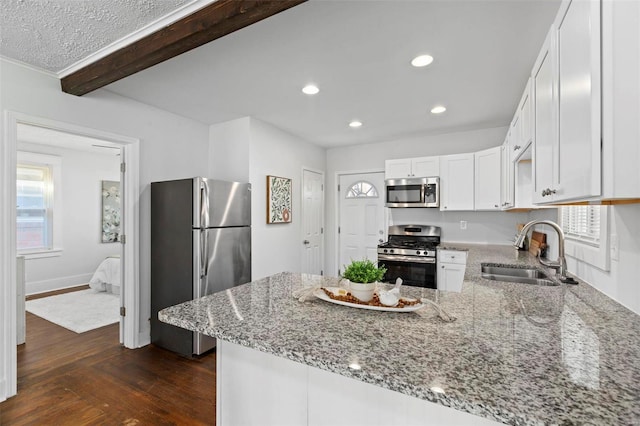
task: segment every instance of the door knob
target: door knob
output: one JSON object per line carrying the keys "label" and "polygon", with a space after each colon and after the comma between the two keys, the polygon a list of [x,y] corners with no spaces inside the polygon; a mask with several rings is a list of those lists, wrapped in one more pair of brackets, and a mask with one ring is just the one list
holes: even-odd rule
{"label": "door knob", "polygon": [[302,242],[306,245],[310,244],[310,241],[309,240],[305,240]]}
{"label": "door knob", "polygon": [[383,243],[384,242],[383,239],[379,239],[378,241],[379,243]]}

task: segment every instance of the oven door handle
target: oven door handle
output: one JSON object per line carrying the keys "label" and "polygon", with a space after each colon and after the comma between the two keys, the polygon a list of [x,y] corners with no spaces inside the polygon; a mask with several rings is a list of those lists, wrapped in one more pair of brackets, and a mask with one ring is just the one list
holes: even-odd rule
{"label": "oven door handle", "polygon": [[378,254],[378,261],[399,262],[412,263],[435,264],[437,260],[433,257],[429,257],[407,256],[400,256],[394,255],[390,256],[388,255]]}

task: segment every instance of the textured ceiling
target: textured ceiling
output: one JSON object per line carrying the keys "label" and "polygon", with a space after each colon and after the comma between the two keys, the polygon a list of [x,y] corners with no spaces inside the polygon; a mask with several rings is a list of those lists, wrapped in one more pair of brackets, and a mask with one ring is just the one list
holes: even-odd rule
{"label": "textured ceiling", "polygon": [[194,2],[194,0],[2,0],[0,7],[0,55],[14,59],[52,72],[57,73],[116,41],[123,38],[172,12],[177,8]]}

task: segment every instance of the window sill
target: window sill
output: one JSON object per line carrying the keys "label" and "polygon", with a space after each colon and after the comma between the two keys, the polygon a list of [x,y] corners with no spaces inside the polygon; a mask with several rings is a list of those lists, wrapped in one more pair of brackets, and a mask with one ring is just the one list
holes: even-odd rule
{"label": "window sill", "polygon": [[62,255],[63,249],[61,248],[56,248],[49,250],[30,250],[18,251],[17,254],[19,256],[24,256],[25,260],[45,258],[54,257],[58,257]]}

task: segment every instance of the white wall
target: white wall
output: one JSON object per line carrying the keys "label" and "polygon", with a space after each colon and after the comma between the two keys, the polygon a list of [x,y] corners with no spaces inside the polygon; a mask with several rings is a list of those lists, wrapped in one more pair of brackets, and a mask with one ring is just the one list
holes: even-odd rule
{"label": "white wall", "polygon": [[17,112],[140,139],[139,208],[140,234],[139,280],[140,284],[140,336],[149,340],[150,294],[150,196],[149,184],[153,181],[183,178],[208,174],[208,126],[203,124],[126,98],[101,89],[81,97],[66,94],[61,91],[59,80],[52,76],[0,59],[0,110]]}
{"label": "white wall", "polygon": [[211,125],[209,132],[210,147],[209,154],[209,176],[213,178],[232,181],[248,182],[250,178],[249,167],[251,136],[251,120],[248,116],[242,118],[218,124]]}
{"label": "white wall", "polygon": [[[443,243],[475,243],[508,245],[513,243],[517,230],[517,224],[528,222],[528,213],[478,212],[450,211],[442,212],[437,209],[430,209],[416,208],[414,209],[389,209],[390,224],[419,224],[441,226]],[[460,222],[466,221],[466,229],[461,229]]]}
{"label": "white wall", "polygon": [[[385,160],[390,159],[453,154],[477,151],[502,144],[508,129],[507,126],[473,131],[414,137],[379,143],[338,148],[327,149],[326,199],[326,270],[327,275],[337,275],[337,221],[336,217],[337,174],[343,172],[383,171]],[[442,226],[445,241],[456,241],[479,242],[484,237],[491,238],[486,242],[503,243],[509,234],[512,241],[515,231],[515,223],[527,220],[519,214],[495,212],[449,212],[445,215],[430,209],[416,209],[416,212],[392,212],[393,222],[415,221],[419,224],[429,224]],[[459,220],[468,220],[468,232],[459,233]],[[490,220],[490,224],[482,224],[486,220]],[[430,223],[431,219],[438,223]]]}
{"label": "white wall", "polygon": [[27,259],[25,263],[26,285],[26,293],[30,294],[84,284],[88,283],[93,273],[102,260],[107,256],[120,253],[120,243],[101,243],[101,180],[120,181],[120,157],[115,155],[117,151],[111,149],[103,154],[28,143],[19,143],[18,150],[55,155],[62,159],[61,172],[61,181],[62,209],[56,211],[62,214],[62,252],[60,256],[43,258]]}
{"label": "white wall", "polygon": [[[247,117],[219,124],[212,125],[210,129],[211,144],[210,165],[210,175],[218,179],[249,181],[252,185],[252,279],[257,279],[283,271],[297,272],[301,270],[302,252],[301,184],[303,167],[319,171],[325,171],[325,150],[273,126],[255,119]],[[266,225],[266,175],[273,175],[292,179],[292,223]]]}
{"label": "white wall", "polygon": [[611,257],[610,271],[603,271],[589,264],[567,257],[568,269],[573,273],[607,295],[638,314],[640,314],[640,204],[612,205],[609,212],[610,224],[610,235],[617,235],[619,240],[618,261]]}

